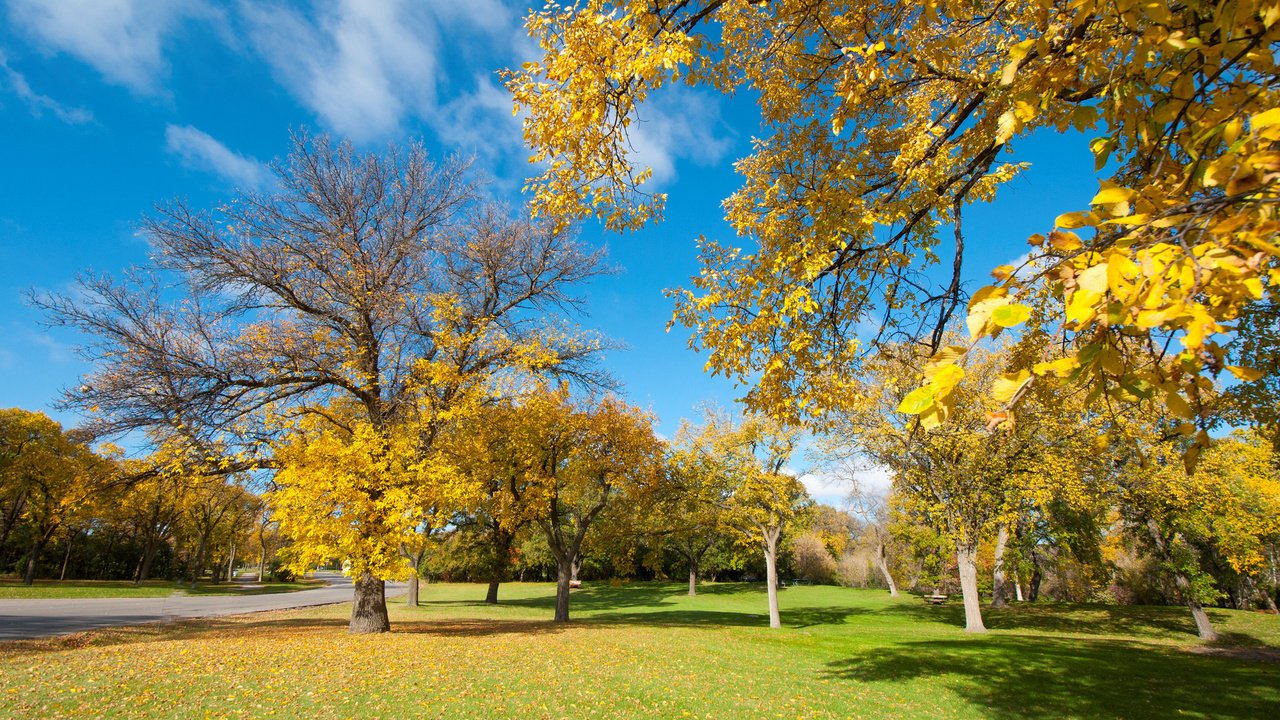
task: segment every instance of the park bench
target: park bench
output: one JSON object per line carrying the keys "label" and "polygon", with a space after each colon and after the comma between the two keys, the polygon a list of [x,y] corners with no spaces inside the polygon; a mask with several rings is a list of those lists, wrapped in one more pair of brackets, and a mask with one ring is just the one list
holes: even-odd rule
{"label": "park bench", "polygon": [[936,594],[929,594],[927,595],[922,595],[921,599],[927,603],[934,605],[943,605],[948,598],[948,595]]}
{"label": "park bench", "polygon": [[570,580],[569,585],[570,589],[581,588],[581,581],[577,580]]}

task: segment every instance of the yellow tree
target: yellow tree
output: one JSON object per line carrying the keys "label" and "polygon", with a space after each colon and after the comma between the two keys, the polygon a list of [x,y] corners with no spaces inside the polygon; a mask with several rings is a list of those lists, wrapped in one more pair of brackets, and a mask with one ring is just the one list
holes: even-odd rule
{"label": "yellow tree", "polygon": [[[897,501],[904,512],[937,530],[955,551],[965,609],[966,631],[985,632],[977,581],[979,546],[996,539],[998,556],[1002,553],[1010,522],[1015,522],[1026,505],[1045,507],[1055,500],[1083,506],[1092,503],[1098,492],[1096,476],[1086,467],[1096,432],[1081,409],[1054,400],[1038,397],[1029,402],[1013,423],[988,394],[1004,395],[1012,386],[1001,374],[1020,363],[1026,344],[1017,347],[977,348],[963,362],[964,380],[953,385],[957,400],[950,422],[925,428],[895,410],[910,393],[928,359],[916,346],[899,346],[896,355],[886,353],[867,361],[867,382],[857,390],[860,401],[829,417],[826,451],[836,457],[862,457],[892,470]],[[1001,580],[1001,557],[996,558],[997,580]]]}
{"label": "yellow tree", "polygon": [[1137,539],[1146,541],[1191,612],[1201,639],[1214,640],[1218,635],[1202,606],[1216,602],[1222,592],[1205,568],[1206,554],[1216,552],[1234,571],[1246,577],[1259,571],[1265,564],[1264,547],[1280,533],[1280,488],[1274,454],[1269,441],[1256,431],[1240,432],[1215,444],[1189,472],[1181,461],[1182,447],[1162,430],[1173,424],[1166,414],[1162,423],[1149,423],[1145,433],[1117,440],[1110,449],[1115,462],[1119,492],[1116,499],[1123,518]]}
{"label": "yellow tree", "polygon": [[21,497],[20,517],[30,528],[30,541],[23,573],[23,583],[29,586],[33,583],[41,555],[52,540],[78,518],[86,516],[96,498],[107,489],[118,474],[116,463],[93,452],[82,435],[63,431],[62,427],[42,413],[13,408],[0,410],[0,487],[6,488],[6,493]]}
{"label": "yellow tree", "polygon": [[[121,433],[148,427],[164,427],[215,457],[222,446],[230,459],[223,471],[275,465],[266,451],[298,422],[305,432],[361,440],[355,454],[413,440],[418,463],[431,456],[434,433],[454,413],[469,407],[489,379],[532,370],[586,376],[599,342],[579,332],[562,313],[578,306],[571,286],[601,272],[600,255],[583,247],[562,228],[521,218],[478,197],[462,162],[432,163],[420,146],[362,156],[346,145],[299,135],[287,160],[276,163],[277,192],[244,194],[210,213],[176,203],[163,206],[142,224],[162,273],[132,273],[122,282],[84,276],[75,296],[41,295],[35,298],[55,323],[75,327],[93,339],[87,350],[97,367],[65,402],[90,414],[96,431]],[[353,560],[357,600],[350,627],[353,632],[386,632],[384,572],[392,572],[385,537],[368,537],[355,544],[372,554]],[[375,513],[400,507],[383,496],[398,494],[402,476],[390,471],[361,480],[365,498],[343,507],[330,501],[329,514],[351,524],[399,537],[393,517],[352,517],[352,507]],[[342,416],[326,430],[325,419],[336,406]],[[323,483],[320,476],[302,471],[292,477]],[[311,502],[324,507],[325,497],[317,492]]]}
{"label": "yellow tree", "polygon": [[554,391],[541,389],[528,395],[512,408],[515,421],[510,440],[519,471],[507,475],[503,494],[497,500],[508,527],[513,527],[514,518],[523,517],[543,531],[557,566],[557,598],[554,618],[557,623],[569,621],[570,582],[589,534],[618,503],[635,501],[638,496],[653,491],[663,480],[660,447],[652,429],[649,415],[612,397],[595,402],[574,401],[564,387]]}
{"label": "yellow tree", "polygon": [[[869,345],[906,335],[939,347],[948,319],[963,299],[964,209],[988,199],[1018,171],[1017,139],[1038,130],[1088,133],[1102,183],[1089,208],[1064,207],[1030,242],[1027,268],[995,267],[996,284],[975,293],[967,310],[972,333],[978,338],[1025,321],[1032,300],[1076,342],[1072,361],[1035,371],[1101,387],[1121,400],[1123,386],[1147,385],[1197,404],[1199,376],[1221,372],[1237,316],[1280,285],[1274,209],[1280,172],[1280,83],[1273,49],[1280,40],[1280,4],[1273,0],[1163,2],[1028,0],[990,4],[945,0],[904,3],[791,0],[588,0],[571,6],[551,5],[526,19],[544,57],[505,76],[541,172],[531,183],[540,211],[561,218],[598,215],[612,228],[638,227],[661,213],[664,196],[644,192],[649,171],[634,166],[627,137],[649,97],[677,81],[759,99],[759,136],[736,166],[744,184],[725,204],[726,216],[746,247],[703,241],[704,272],[677,296],[677,320],[693,329],[693,344],[709,352],[708,368],[752,383],[751,404],[786,419],[818,411],[842,400]],[[953,372],[935,375],[916,396],[909,411],[939,423],[953,407]],[[921,272],[944,261],[951,277],[936,285]],[[936,361],[958,368],[955,354]]]}
{"label": "yellow tree", "polygon": [[725,534],[721,517],[729,486],[727,467],[722,457],[711,454],[704,445],[707,438],[699,439],[707,430],[683,421],[666,453],[666,466],[673,491],[658,499],[654,514],[668,543],[687,561],[689,572],[689,596],[696,596],[701,563],[708,553]]}
{"label": "yellow tree", "polygon": [[713,489],[705,493],[719,506],[719,523],[735,534],[743,544],[760,544],[765,559],[769,622],[772,629],[781,627],[777,590],[778,586],[777,560],[780,543],[787,528],[805,514],[811,503],[803,484],[787,466],[797,446],[798,432],[762,416],[748,415],[738,423],[722,412],[708,411],[701,426],[682,437],[683,454],[697,458],[696,470]]}

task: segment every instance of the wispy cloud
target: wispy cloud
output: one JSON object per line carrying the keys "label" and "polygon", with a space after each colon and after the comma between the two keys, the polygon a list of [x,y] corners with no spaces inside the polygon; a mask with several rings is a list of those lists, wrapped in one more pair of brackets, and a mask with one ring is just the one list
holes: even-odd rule
{"label": "wispy cloud", "polygon": [[270,183],[271,174],[266,166],[255,160],[235,152],[205,132],[190,126],[171,125],[166,126],[166,149],[179,157],[187,166],[216,174],[245,190],[261,189]]}
{"label": "wispy cloud", "polygon": [[[490,169],[499,175],[499,180],[522,181],[528,170],[526,160],[528,153],[522,142],[521,118],[512,115],[512,100],[507,91],[487,75],[477,75],[474,90],[459,94],[443,105],[431,116],[430,125],[441,142],[459,152],[483,158]],[[502,178],[504,171],[513,177]]]}
{"label": "wispy cloud", "polygon": [[10,66],[4,53],[0,51],[0,77],[11,92],[25,103],[34,116],[41,117],[48,113],[69,124],[85,124],[93,121],[92,113],[82,108],[66,106],[49,97],[35,92],[23,75]]}
{"label": "wispy cloud", "polygon": [[731,147],[728,125],[722,120],[719,105],[712,97],[679,87],[672,87],[652,98],[641,112],[638,122],[632,125],[630,137],[634,162],[651,168],[653,181],[658,186],[674,181],[677,176],[677,160],[689,160],[700,165],[707,165],[720,161]]}
{"label": "wispy cloud", "polygon": [[160,91],[160,80],[168,68],[163,54],[165,43],[184,20],[195,17],[218,17],[218,12],[200,0],[19,0],[8,0],[10,21],[48,49],[73,55],[98,70],[107,80],[144,94],[152,94]]}
{"label": "wispy cloud", "polygon": [[251,44],[269,64],[280,82],[335,132],[358,141],[378,138],[397,132],[405,115],[424,113],[434,105],[438,65],[436,54],[437,32],[425,5],[399,0],[368,2],[344,0],[315,11],[312,17],[284,5],[243,2],[240,7]]}

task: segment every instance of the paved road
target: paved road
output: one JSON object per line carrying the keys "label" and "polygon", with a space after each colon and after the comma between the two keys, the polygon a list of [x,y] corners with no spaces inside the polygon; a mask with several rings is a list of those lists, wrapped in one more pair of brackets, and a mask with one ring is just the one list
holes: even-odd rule
{"label": "paved road", "polygon": [[[156,598],[48,599],[20,600],[0,600],[0,640],[21,639],[65,634],[109,626],[130,625],[179,619],[228,615],[348,602],[353,599],[353,587],[350,579],[337,574],[316,574],[327,583],[327,587],[296,592],[243,596],[175,596]],[[404,592],[404,583],[388,583],[388,596]]]}

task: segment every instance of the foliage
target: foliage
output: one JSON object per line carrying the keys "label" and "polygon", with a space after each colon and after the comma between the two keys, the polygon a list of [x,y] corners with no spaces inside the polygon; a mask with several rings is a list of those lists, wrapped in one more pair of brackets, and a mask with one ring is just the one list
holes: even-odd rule
{"label": "foliage", "polygon": [[[1280,39],[1280,10],[1272,0],[1140,4],[1023,0],[992,7],[956,0],[892,3],[590,0],[531,13],[526,22],[544,57],[505,75],[541,173],[530,182],[540,211],[563,219],[595,214],[613,228],[639,227],[660,213],[664,197],[642,191],[649,172],[636,169],[626,139],[646,100],[663,87],[682,81],[756,99],[761,124],[750,155],[736,163],[744,185],[725,202],[726,218],[750,247],[702,241],[703,272],[677,298],[676,320],[693,329],[693,347],[709,350],[708,369],[751,383],[749,403],[778,417],[822,419],[826,412],[859,399],[853,391],[866,353],[893,339],[925,339],[938,354],[922,387],[899,409],[932,426],[954,411],[964,346],[941,350],[947,320],[962,300],[963,211],[972,202],[989,200],[1018,170],[1016,140],[1036,131],[1089,133],[1102,184],[1088,209],[1064,208],[1051,233],[1031,237],[1027,264],[994,268],[995,284],[978,290],[968,302],[968,326],[976,340],[1036,318],[1060,330],[1071,353],[1010,375],[996,393],[1004,405],[1015,405],[1033,378],[1063,379],[1118,401],[1162,395],[1183,419],[1194,422],[1210,377],[1226,369],[1245,380],[1257,379],[1257,370],[1227,364],[1236,320],[1280,285],[1274,236],[1280,114],[1274,46]],[[927,271],[943,260],[945,232],[953,234],[950,280],[935,286]]]}
{"label": "foliage", "polygon": [[[353,629],[370,617],[366,630],[386,630],[381,577],[402,574],[394,555],[416,521],[415,509],[449,502],[429,497],[447,470],[434,464],[436,434],[526,375],[553,373],[591,383],[604,381],[591,364],[602,342],[572,325],[565,315],[579,305],[570,286],[601,273],[601,254],[584,248],[564,227],[530,221],[481,198],[461,161],[433,164],[420,146],[363,155],[347,144],[298,134],[287,159],[273,166],[279,181],[273,193],[246,193],[208,213],[174,201],[143,221],[142,233],[153,243],[158,273],[131,273],[123,282],[85,275],[74,295],[41,294],[33,298],[54,323],[79,329],[94,340],[86,350],[96,367],[64,404],[88,412],[94,429],[108,434],[156,427],[201,449],[212,473],[280,466],[285,487],[279,495],[282,527],[297,538],[299,559],[347,553],[360,575]],[[308,470],[307,448],[291,432],[317,442],[315,464],[337,472],[332,478]],[[262,455],[267,448],[287,456],[280,462]]]}

